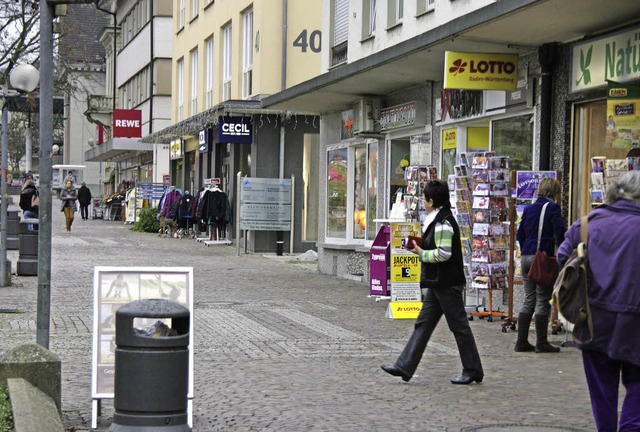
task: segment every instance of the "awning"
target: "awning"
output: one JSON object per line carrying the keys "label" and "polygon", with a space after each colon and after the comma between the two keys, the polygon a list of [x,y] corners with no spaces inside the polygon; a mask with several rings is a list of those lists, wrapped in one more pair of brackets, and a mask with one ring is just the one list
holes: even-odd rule
{"label": "awning", "polygon": [[85,152],[85,161],[97,162],[108,161],[112,161],[116,162],[132,158],[138,155],[142,152],[153,152],[153,144],[141,143],[138,138],[115,138],[99,145],[96,145]]}

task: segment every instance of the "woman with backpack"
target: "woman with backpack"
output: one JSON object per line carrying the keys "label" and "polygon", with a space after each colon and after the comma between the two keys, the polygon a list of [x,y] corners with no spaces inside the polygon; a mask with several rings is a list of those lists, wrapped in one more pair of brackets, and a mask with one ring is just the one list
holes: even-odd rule
{"label": "woman with backpack", "polygon": [[37,219],[39,216],[39,195],[33,180],[26,180],[23,186],[20,196],[19,206],[23,211],[23,219],[32,218]]}

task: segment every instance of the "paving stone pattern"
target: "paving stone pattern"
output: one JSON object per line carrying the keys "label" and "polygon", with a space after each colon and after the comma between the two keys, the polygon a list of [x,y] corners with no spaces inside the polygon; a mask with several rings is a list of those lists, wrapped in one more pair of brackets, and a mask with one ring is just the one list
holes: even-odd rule
{"label": "paving stone pattern", "polygon": [[[452,431],[501,424],[590,431],[594,428],[579,352],[574,348],[565,348],[558,354],[513,353],[515,332],[502,333],[500,322],[474,319],[471,323],[485,367],[485,380],[481,385],[455,386],[448,381],[459,374],[461,368],[454,340],[443,319],[436,331],[416,375],[408,384],[380,370],[380,364],[393,362],[403,348],[412,328],[412,321],[385,319],[386,302],[368,298],[368,285],[319,274],[314,264],[293,262],[292,257],[236,256],[236,246],[216,245],[207,247],[190,239],[160,238],[153,234],[134,232],[120,222],[76,219],[71,232],[66,234],[61,212],[53,212],[50,349],[61,357],[63,364],[62,400],[64,425],[67,431],[88,431],[91,423],[91,369],[94,266],[186,266],[194,268],[195,373],[194,431]],[[0,313],[0,354],[21,343],[36,343],[37,277],[13,277],[12,287],[0,289],[0,303],[3,310],[17,308],[22,313]],[[104,401],[97,431],[107,431],[112,421],[112,401]],[[566,339],[564,333],[550,337],[557,345]],[[15,272],[18,251],[9,251]]]}

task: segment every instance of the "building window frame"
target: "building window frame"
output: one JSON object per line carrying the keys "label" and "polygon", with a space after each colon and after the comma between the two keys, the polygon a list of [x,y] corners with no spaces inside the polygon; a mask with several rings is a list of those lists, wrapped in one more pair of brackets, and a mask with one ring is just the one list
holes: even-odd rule
{"label": "building window frame", "polygon": [[205,104],[207,109],[213,108],[214,102],[213,98],[214,90],[214,46],[214,39],[213,35],[207,39],[205,43],[206,45],[206,78],[205,76],[206,88],[205,90],[206,94],[206,100]]}
{"label": "building window frame", "polygon": [[185,1],[187,0],[179,0],[178,21],[178,30],[184,29],[185,25]]}
{"label": "building window frame", "polygon": [[398,26],[402,25],[403,20],[404,16],[404,0],[387,0],[387,30],[390,30]]}
{"label": "building window frame", "polygon": [[377,0],[363,0],[362,23],[362,39],[364,40],[375,36],[376,27],[377,7]]}
{"label": "building window frame", "polygon": [[416,16],[419,16],[435,10],[436,4],[435,0],[417,0],[416,5]]}
{"label": "building window frame", "polygon": [[253,66],[253,9],[251,8],[246,11],[243,15],[243,69],[242,92],[242,99],[248,99],[253,93],[253,82],[252,78]]}
{"label": "building window frame", "polygon": [[331,18],[332,42],[330,54],[330,66],[332,67],[347,62],[348,58],[348,39],[349,7],[349,0],[331,0]]}
{"label": "building window frame", "polygon": [[199,13],[199,0],[191,0],[191,20],[192,20],[198,17]]}
{"label": "building window frame", "polygon": [[177,82],[177,121],[182,121],[184,118],[184,58],[180,58],[177,62],[177,72],[176,76]]}
{"label": "building window frame", "polygon": [[230,23],[222,28],[223,41],[222,42],[223,46],[222,71],[222,100],[225,101],[231,99],[232,73],[232,24]]}
{"label": "building window frame", "polygon": [[198,48],[194,48],[190,53],[191,63],[190,68],[191,66],[191,92],[190,115],[195,115],[198,111],[198,52]]}

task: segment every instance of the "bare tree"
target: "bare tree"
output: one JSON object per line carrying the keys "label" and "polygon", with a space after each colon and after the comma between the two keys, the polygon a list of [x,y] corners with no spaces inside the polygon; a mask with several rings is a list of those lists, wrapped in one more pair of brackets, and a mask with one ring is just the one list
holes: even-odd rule
{"label": "bare tree", "polygon": [[40,17],[37,0],[5,0],[0,3],[0,72],[1,70],[0,81],[4,83],[12,69],[18,62],[33,64],[37,62],[39,57],[39,21]]}

